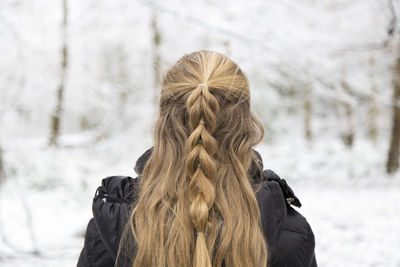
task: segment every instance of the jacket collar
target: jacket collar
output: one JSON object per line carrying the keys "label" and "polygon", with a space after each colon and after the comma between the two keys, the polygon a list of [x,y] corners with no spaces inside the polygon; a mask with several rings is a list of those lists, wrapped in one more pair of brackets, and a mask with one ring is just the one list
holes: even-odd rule
{"label": "jacket collar", "polygon": [[145,166],[153,151],[153,148],[155,147],[152,147],[148,149],[137,159],[136,164],[134,169],[137,174],[140,175],[141,175]]}

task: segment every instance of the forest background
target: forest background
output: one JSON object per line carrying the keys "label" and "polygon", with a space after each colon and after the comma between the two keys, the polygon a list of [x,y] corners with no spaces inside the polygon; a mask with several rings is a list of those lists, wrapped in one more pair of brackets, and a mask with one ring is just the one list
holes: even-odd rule
{"label": "forest background", "polygon": [[0,266],[74,266],[83,245],[83,237],[87,223],[91,216],[91,200],[103,177],[114,175],[136,176],[133,168],[136,160],[152,143],[152,131],[157,114],[157,106],[162,73],[184,54],[201,49],[213,50],[226,54],[239,64],[250,80],[253,111],[267,130],[264,140],[257,148],[263,157],[264,167],[274,170],[291,186],[303,205],[299,210],[309,221],[315,233],[317,262],[321,266],[400,266],[400,179],[399,160],[400,138],[400,0],[321,0],[281,1],[209,0],[189,1],[117,0],[1,0],[0,8]]}

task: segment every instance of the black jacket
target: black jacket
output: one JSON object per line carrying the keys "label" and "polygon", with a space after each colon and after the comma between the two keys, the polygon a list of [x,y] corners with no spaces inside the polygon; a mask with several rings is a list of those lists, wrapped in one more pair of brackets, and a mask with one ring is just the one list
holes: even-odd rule
{"label": "black jacket", "polygon": [[[262,218],[262,224],[269,248],[270,258],[267,266],[274,267],[317,267],[314,250],[315,244],[314,234],[307,220],[296,210],[291,205],[301,208],[301,203],[287,183],[271,170],[265,170],[261,173],[253,162],[252,166],[249,171],[254,186],[262,183],[262,187],[256,194]],[[128,176],[110,176],[103,179],[102,184],[97,190],[93,202],[93,217],[88,224],[83,247],[78,262],[77,267],[110,267],[114,266],[120,239],[129,215],[129,211],[138,196],[138,187],[141,173],[153,149],[149,149],[137,160],[135,170],[140,175],[135,179]],[[260,165],[262,166],[261,156],[256,152]]]}

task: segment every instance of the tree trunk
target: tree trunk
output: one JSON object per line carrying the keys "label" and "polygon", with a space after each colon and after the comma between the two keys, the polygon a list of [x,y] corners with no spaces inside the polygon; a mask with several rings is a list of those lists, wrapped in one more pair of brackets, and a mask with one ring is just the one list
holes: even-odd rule
{"label": "tree trunk", "polygon": [[127,61],[128,55],[122,45],[116,46],[116,64],[118,73],[116,73],[115,82],[118,87],[119,97],[119,101],[117,109],[118,111],[118,117],[122,122],[125,115],[129,93],[130,87],[128,84],[129,79],[129,75],[127,67],[128,65]]}
{"label": "tree trunk", "polygon": [[304,118],[304,134],[307,141],[312,141],[311,119],[312,108],[311,95],[311,85],[308,81],[304,86],[303,91],[303,98]]}
{"label": "tree trunk", "polygon": [[50,135],[49,144],[55,146],[58,144],[58,139],[60,134],[60,130],[61,118],[63,106],[63,99],[65,88],[65,80],[68,61],[67,62],[68,57],[67,34],[68,13],[67,6],[67,0],[62,0],[63,6],[63,12],[62,35],[62,59],[61,66],[60,83],[58,87],[57,94],[57,100],[55,109],[51,117],[51,131]]}
{"label": "tree trunk", "polygon": [[5,170],[3,156],[3,151],[1,145],[0,146],[0,186],[4,183],[5,179]]}
{"label": "tree trunk", "polygon": [[225,50],[225,54],[229,57],[230,57],[232,53],[231,43],[228,39],[224,41],[223,40],[223,45]]}
{"label": "tree trunk", "polygon": [[370,61],[370,71],[371,87],[371,91],[368,98],[368,136],[375,145],[377,142],[378,130],[377,123],[377,119],[379,111],[377,106],[376,99],[375,99],[378,94],[376,84],[374,80],[374,71],[375,61],[373,56],[371,54]]}
{"label": "tree trunk", "polygon": [[152,28],[153,36],[153,64],[154,84],[153,82],[154,87],[153,102],[156,108],[159,105],[158,100],[158,96],[160,92],[159,87],[160,89],[161,67],[161,54],[160,50],[161,40],[161,34],[158,26],[157,17],[157,13],[154,11],[152,15],[151,28]]}
{"label": "tree trunk", "polygon": [[400,133],[400,55],[396,61],[394,69],[393,86],[393,103],[392,112],[393,116],[392,123],[392,128],[390,146],[388,154],[388,158],[386,166],[386,170],[389,174],[393,173],[397,171],[399,167]]}
{"label": "tree trunk", "polygon": [[[350,148],[353,146],[354,140],[354,136],[353,115],[353,109],[351,103],[344,102],[343,105],[344,105],[346,121],[344,133],[342,135],[342,139],[345,145]],[[351,94],[351,90],[348,84],[345,79],[344,75],[341,85],[344,91],[345,92],[350,95]]]}
{"label": "tree trunk", "polygon": [[397,15],[395,7],[393,1],[389,1],[389,7],[392,16],[389,24],[388,31],[388,40],[386,44],[389,51],[393,49],[392,55],[396,56],[393,73],[393,96],[392,103],[393,101],[392,114],[392,127],[390,144],[386,166],[387,173],[391,174],[397,171],[399,167],[400,134],[400,34],[397,33]]}

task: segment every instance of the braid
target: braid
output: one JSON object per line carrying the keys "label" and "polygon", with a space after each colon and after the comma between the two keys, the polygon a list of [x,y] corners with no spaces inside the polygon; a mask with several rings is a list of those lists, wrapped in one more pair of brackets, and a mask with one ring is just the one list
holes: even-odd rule
{"label": "braid", "polygon": [[191,133],[187,141],[188,155],[186,161],[186,169],[187,173],[190,178],[189,189],[189,196],[191,203],[189,212],[191,220],[197,233],[195,250],[193,262],[193,267],[207,267],[211,266],[210,258],[204,234],[205,233],[210,210],[215,200],[215,188],[214,184],[216,171],[216,166],[213,157],[217,150],[217,144],[216,140],[212,135],[216,127],[216,115],[219,110],[219,104],[216,98],[210,93],[206,84],[199,84],[191,93],[187,100],[186,105],[189,116],[189,124]]}

